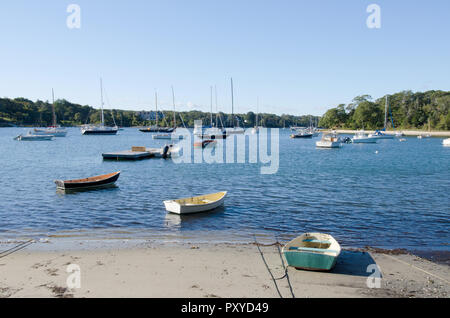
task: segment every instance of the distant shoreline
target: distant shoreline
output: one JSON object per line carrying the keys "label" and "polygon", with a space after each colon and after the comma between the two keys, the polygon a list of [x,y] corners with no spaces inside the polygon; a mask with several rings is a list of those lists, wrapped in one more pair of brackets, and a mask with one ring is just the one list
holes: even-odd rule
{"label": "distant shoreline", "polygon": [[[409,130],[411,129],[405,130],[399,129],[395,131],[394,130],[390,130],[386,131],[386,134],[390,135],[394,135],[396,131],[402,132],[405,136],[417,136],[421,135],[430,134],[431,137],[450,137],[450,131],[435,131],[413,130]],[[339,129],[335,132],[342,134],[355,134],[358,130]],[[370,133],[374,133],[374,130],[365,130],[365,133],[370,134]]]}

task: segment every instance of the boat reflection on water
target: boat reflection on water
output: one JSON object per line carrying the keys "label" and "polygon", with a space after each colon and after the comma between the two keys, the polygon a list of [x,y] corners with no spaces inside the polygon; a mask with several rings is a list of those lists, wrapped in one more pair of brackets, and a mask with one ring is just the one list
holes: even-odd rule
{"label": "boat reflection on water", "polygon": [[57,188],[55,192],[59,195],[73,194],[77,194],[85,192],[107,191],[111,191],[119,189],[119,188],[120,187],[115,184],[110,184],[99,187],[91,188],[69,189],[65,189]]}
{"label": "boat reflection on water", "polygon": [[205,218],[218,217],[223,217],[226,208],[223,205],[217,208],[206,212],[191,214],[186,214],[182,215],[171,213],[167,213],[164,220],[164,227],[170,229],[182,229],[183,226],[186,226],[188,228],[196,222],[198,221],[203,222]]}

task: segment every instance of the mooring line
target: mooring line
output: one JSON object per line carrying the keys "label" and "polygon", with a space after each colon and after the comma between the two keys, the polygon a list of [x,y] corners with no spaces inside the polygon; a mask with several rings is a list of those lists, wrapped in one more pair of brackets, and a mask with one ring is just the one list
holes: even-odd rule
{"label": "mooring line", "polygon": [[28,246],[35,242],[35,240],[31,239],[29,240],[21,243],[0,253],[0,258],[3,258],[7,256]]}
{"label": "mooring line", "polygon": [[[286,267],[282,258],[281,252],[279,247],[281,244],[277,241],[276,243],[270,244],[262,244],[258,243],[256,239],[256,235],[254,235],[255,245],[256,245],[264,263],[271,277],[280,298],[283,298],[279,289],[276,281],[285,278],[287,278],[288,283],[291,293],[292,297],[295,298],[289,278],[288,273],[288,268]],[[266,261],[262,251],[259,246],[277,246],[277,247],[284,270],[284,274],[282,277],[276,278],[273,275]]]}
{"label": "mooring line", "polygon": [[384,254],[384,255],[389,257],[397,261],[406,265],[408,265],[431,276],[432,276],[446,282],[448,284],[450,284],[450,282],[447,280],[437,275],[431,273],[418,267],[414,265],[396,258],[390,255],[386,254]]}

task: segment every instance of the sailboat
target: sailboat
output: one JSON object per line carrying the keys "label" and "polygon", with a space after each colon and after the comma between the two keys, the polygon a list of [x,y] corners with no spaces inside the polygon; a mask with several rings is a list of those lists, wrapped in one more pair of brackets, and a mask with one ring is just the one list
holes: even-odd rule
{"label": "sailboat", "polygon": [[233,80],[231,77],[231,90],[232,108],[232,127],[226,128],[226,133],[227,135],[236,134],[244,134],[244,132],[245,132],[243,128],[239,127],[239,123],[237,120],[237,126],[235,126],[234,109],[234,93],[233,84]]}
{"label": "sailboat", "polygon": [[[215,124],[214,126],[213,119],[213,111],[212,113],[213,105],[213,98],[212,85],[211,88],[211,92],[210,115],[210,126],[208,127],[199,126],[195,125],[194,128],[194,135],[203,139],[211,140],[214,139],[226,139],[226,132],[223,128],[223,124],[221,129],[219,128],[218,123],[218,114],[217,93],[217,89],[215,89],[215,93],[216,115],[216,119]],[[207,128],[206,132],[203,131],[204,128]]]}
{"label": "sailboat", "polygon": [[252,134],[258,134],[259,132],[259,127],[260,129],[259,124],[259,98],[257,98],[257,111],[256,116],[255,125],[252,129],[252,131],[251,129]]}
{"label": "sailboat", "polygon": [[158,110],[158,102],[157,93],[155,90],[155,104],[156,110],[155,121],[155,125],[147,127],[140,128],[139,130],[142,132],[147,133],[158,132],[165,133],[169,133],[173,132],[174,129],[171,127],[159,127],[158,124],[158,117],[159,119]]}
{"label": "sailboat", "polygon": [[52,126],[43,129],[41,128],[35,128],[33,134],[33,135],[42,136],[44,136],[65,137],[67,133],[67,130],[58,125],[57,126],[55,108],[54,94],[54,90],[52,88]]}
{"label": "sailboat", "polygon": [[386,95],[385,108],[385,113],[384,128],[381,130],[377,130],[373,133],[368,135],[369,138],[382,139],[392,139],[395,138],[391,135],[384,134],[387,128],[388,114],[387,115],[389,105],[388,102],[388,95]]}
{"label": "sailboat", "polygon": [[173,127],[169,133],[161,134],[156,134],[151,137],[154,139],[170,139],[174,138],[181,139],[184,137],[182,135],[178,135],[178,136],[174,134],[177,127],[176,124],[176,116],[175,101],[174,90],[172,85],[173,109]]}
{"label": "sailboat", "polygon": [[82,126],[81,131],[82,135],[113,135],[117,134],[118,130],[118,129],[117,125],[112,127],[106,126],[104,124],[103,97],[103,90],[102,79],[100,79],[101,101],[101,124],[99,125],[86,125]]}

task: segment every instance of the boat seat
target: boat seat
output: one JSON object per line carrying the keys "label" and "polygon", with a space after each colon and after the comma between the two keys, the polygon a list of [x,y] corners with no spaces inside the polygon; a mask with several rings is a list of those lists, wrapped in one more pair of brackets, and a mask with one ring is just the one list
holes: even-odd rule
{"label": "boat seat", "polygon": [[320,252],[327,252],[336,253],[339,251],[334,250],[330,250],[325,248],[321,249],[322,248],[317,248],[299,247],[292,246],[287,249],[291,251],[295,250],[302,251]]}
{"label": "boat seat", "polygon": [[323,241],[315,239],[304,239],[303,242],[317,243],[324,244],[330,244],[330,242],[328,241]]}

